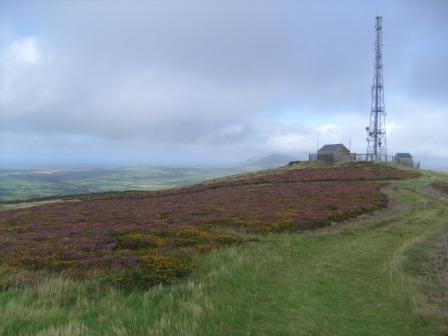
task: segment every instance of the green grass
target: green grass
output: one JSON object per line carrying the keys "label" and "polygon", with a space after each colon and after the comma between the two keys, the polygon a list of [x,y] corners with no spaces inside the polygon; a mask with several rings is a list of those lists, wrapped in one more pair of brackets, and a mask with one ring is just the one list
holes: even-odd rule
{"label": "green grass", "polygon": [[195,184],[207,180],[241,172],[245,169],[210,169],[139,167],[128,167],[126,168],[94,169],[61,169],[53,170],[49,169],[31,170],[10,170],[0,169],[0,202],[32,199],[37,198],[102,192],[132,190],[156,190]]}
{"label": "green grass", "polygon": [[169,286],[129,292],[102,286],[98,283],[80,282],[44,274],[42,279],[29,279],[24,272],[9,280],[9,271],[4,269],[0,276],[0,323],[0,335],[427,335],[447,335],[448,324],[430,303],[428,297],[440,290],[438,284],[418,275],[422,255],[427,254],[437,237],[448,232],[448,202],[426,194],[422,190],[434,180],[448,180],[446,176],[427,175],[417,180],[395,182],[393,197],[409,204],[409,210],[364,224],[354,224],[312,233],[256,235],[257,241],[244,246],[231,247],[201,258],[196,269],[188,280]]}

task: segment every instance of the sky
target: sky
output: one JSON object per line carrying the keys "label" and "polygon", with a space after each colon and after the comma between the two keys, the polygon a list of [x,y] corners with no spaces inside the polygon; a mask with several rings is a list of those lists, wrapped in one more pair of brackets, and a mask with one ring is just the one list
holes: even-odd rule
{"label": "sky", "polygon": [[383,16],[383,53],[388,153],[411,152],[423,167],[448,167],[448,42],[448,0],[369,1],[353,0],[330,1],[266,0],[241,1],[169,0],[163,1],[47,0],[0,0],[0,167],[7,168],[149,165],[219,167],[235,165],[272,153],[284,153],[303,160],[319,145],[342,142],[354,152],[366,152],[366,127],[369,122],[373,61],[375,15]]}

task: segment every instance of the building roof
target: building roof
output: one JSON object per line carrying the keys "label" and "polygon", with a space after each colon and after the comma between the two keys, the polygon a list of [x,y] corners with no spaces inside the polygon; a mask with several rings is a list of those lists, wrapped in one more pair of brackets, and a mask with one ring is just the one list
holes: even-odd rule
{"label": "building roof", "polygon": [[396,157],[405,158],[412,158],[412,155],[409,153],[396,153],[395,157],[396,155]]}
{"label": "building roof", "polygon": [[349,152],[349,148],[348,150],[343,144],[328,144],[326,145],[325,145],[318,150],[318,152],[322,151],[337,152],[342,151]]}

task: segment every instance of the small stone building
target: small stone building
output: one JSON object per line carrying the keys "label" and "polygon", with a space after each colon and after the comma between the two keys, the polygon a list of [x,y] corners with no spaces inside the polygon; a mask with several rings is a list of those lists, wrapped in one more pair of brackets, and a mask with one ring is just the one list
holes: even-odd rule
{"label": "small stone building", "polygon": [[413,167],[413,159],[411,154],[409,153],[397,153],[394,157],[394,162],[407,167]]}
{"label": "small stone building", "polygon": [[347,148],[342,144],[327,144],[329,145],[325,145],[318,150],[317,155],[317,160],[331,162],[337,162],[346,161],[350,160],[350,152],[348,148]]}

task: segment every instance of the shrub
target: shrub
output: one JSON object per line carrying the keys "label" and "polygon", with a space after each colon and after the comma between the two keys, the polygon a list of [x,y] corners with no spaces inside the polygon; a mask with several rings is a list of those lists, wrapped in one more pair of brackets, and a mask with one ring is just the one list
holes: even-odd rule
{"label": "shrub", "polygon": [[435,188],[443,192],[448,194],[448,182],[435,182],[431,185]]}
{"label": "shrub", "polygon": [[109,275],[103,275],[100,279],[104,285],[111,285],[120,289],[131,290],[136,288],[147,289],[159,284],[172,284],[176,279],[180,279],[188,276],[192,271],[195,265],[191,259],[183,255],[147,255],[140,258],[140,264],[135,267],[123,269],[122,271],[110,273]]}
{"label": "shrub", "polygon": [[144,256],[141,260],[143,265],[147,270],[152,271],[160,276],[163,280],[163,282],[171,282],[176,278],[182,278],[188,276],[191,272],[195,265],[191,259],[186,256],[177,256],[163,255],[157,256],[150,255]]}
{"label": "shrub", "polygon": [[229,218],[229,219],[218,220],[213,222],[212,225],[221,227],[242,228],[251,228],[251,227],[255,228],[261,225],[263,225],[258,221],[250,220],[233,219]]}
{"label": "shrub", "polygon": [[118,247],[122,249],[129,249],[133,250],[147,248],[151,248],[163,246],[165,242],[163,238],[160,237],[155,234],[144,233],[134,232],[126,233],[118,237]]}
{"label": "shrub", "polygon": [[38,256],[29,256],[25,257],[21,260],[21,264],[26,268],[35,270],[42,269],[46,269],[54,271],[60,271],[69,268],[75,267],[79,264],[79,260],[61,260],[59,256],[55,254],[50,255]]}
{"label": "shrub", "polygon": [[293,232],[298,230],[299,228],[298,224],[290,221],[282,221],[280,222],[274,223],[268,231],[280,233],[283,232]]}
{"label": "shrub", "polygon": [[214,233],[214,235],[212,237],[214,242],[216,242],[222,245],[240,244],[240,243],[244,242],[244,239],[238,237],[233,235],[222,233]]}
{"label": "shrub", "polygon": [[208,232],[199,229],[194,227],[188,227],[182,228],[176,232],[175,237],[175,245],[178,247],[192,247],[205,242],[206,243],[210,241],[210,237]]}
{"label": "shrub", "polygon": [[240,243],[243,241],[241,238],[226,233],[214,231],[207,231],[203,230],[193,227],[187,227],[179,230],[176,234],[176,246],[183,247],[192,247],[200,245],[206,245],[210,244],[215,245],[217,244],[222,245],[227,245],[231,244]]}

